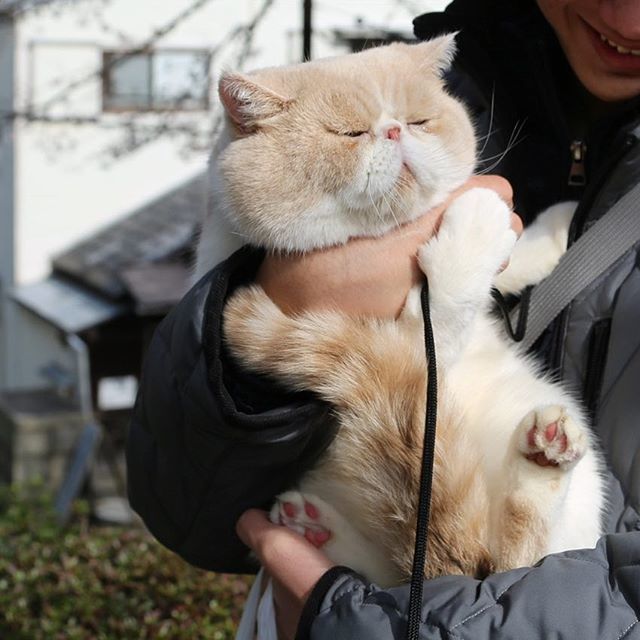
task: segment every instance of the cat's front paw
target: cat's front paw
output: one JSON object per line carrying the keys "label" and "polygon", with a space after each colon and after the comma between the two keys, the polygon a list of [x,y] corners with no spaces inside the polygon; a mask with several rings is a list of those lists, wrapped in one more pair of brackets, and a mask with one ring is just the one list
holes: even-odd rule
{"label": "cat's front paw", "polygon": [[313,496],[305,496],[297,491],[288,491],[278,496],[271,510],[270,519],[276,524],[284,525],[302,535],[312,544],[317,547],[322,547],[332,538],[331,519],[325,504],[320,499]]}
{"label": "cat's front paw", "polygon": [[583,457],[588,447],[588,439],[585,430],[567,412],[566,408],[558,405],[552,405],[538,408],[526,415],[518,427],[518,446],[520,451],[526,459],[542,467],[559,467],[563,469],[569,469]]}
{"label": "cat's front paw", "polygon": [[445,212],[437,235],[419,250],[419,261],[421,266],[429,278],[438,277],[441,272],[444,280],[454,286],[457,281],[479,288],[488,288],[500,269],[508,260],[517,238],[515,231],[511,227],[511,209],[493,190],[482,188],[475,188],[467,191],[454,200]]}

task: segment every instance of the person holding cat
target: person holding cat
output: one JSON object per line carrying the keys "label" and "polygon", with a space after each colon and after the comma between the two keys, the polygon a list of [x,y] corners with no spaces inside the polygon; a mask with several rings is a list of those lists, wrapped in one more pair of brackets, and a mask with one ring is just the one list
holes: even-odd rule
{"label": "person holding cat", "polygon": [[[475,117],[487,169],[494,170],[514,185],[515,208],[528,225],[539,211],[560,200],[581,200],[569,235],[572,242],[639,180],[640,7],[630,0],[576,0],[524,2],[457,0],[442,14],[429,14],[414,21],[420,39],[459,29],[459,51],[449,85],[454,94],[462,96]],[[232,533],[236,520],[247,507],[265,506],[315,461],[332,439],[328,407],[309,394],[293,394],[237,369],[219,338],[225,292],[254,278],[262,257],[244,250],[199,284],[159,333],[150,350],[128,446],[130,500],[158,538],[193,564],[219,571],[240,571],[250,567],[246,549]],[[464,638],[537,637],[632,638],[638,631],[636,611],[640,605],[640,530],[638,473],[640,440],[637,382],[640,371],[640,352],[633,328],[640,316],[638,254],[634,249],[617,262],[584,296],[575,300],[542,337],[536,348],[550,367],[581,391],[607,453],[610,504],[603,537],[595,549],[551,555],[535,567],[494,574],[482,580],[460,576],[425,581],[423,636]],[[304,638],[403,638],[408,586],[381,590],[344,567],[336,567],[312,544],[286,528],[274,526],[260,512],[248,511],[238,521],[238,532],[276,579],[276,602],[282,636]],[[351,242],[346,248],[313,254],[302,265],[294,259],[272,258],[263,262],[257,277],[272,299],[289,311],[332,304],[351,312],[395,318],[418,274],[410,258],[429,235],[436,213],[418,223],[413,247],[410,234]],[[389,258],[382,263],[368,258],[377,246]],[[509,201],[509,187],[500,181],[496,189]]]}

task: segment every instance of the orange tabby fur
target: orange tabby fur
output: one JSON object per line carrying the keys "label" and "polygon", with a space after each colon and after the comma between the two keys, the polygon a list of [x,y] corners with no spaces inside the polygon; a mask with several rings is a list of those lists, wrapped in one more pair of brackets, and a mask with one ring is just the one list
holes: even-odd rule
{"label": "orange tabby fur", "polygon": [[[275,251],[304,251],[346,242],[353,236],[377,236],[421,214],[470,177],[475,161],[475,135],[463,107],[445,92],[440,75],[453,56],[453,39],[449,36],[416,46],[396,45],[341,58],[223,78],[219,89],[230,120],[212,158],[212,193],[217,209],[210,220],[226,219],[247,242]],[[506,341],[488,314],[491,284],[514,245],[508,208],[494,193],[476,188],[459,197],[448,209],[437,237],[420,250],[420,266],[429,277],[439,371],[438,421],[427,576],[451,573],[476,575],[533,563],[551,551],[593,544],[598,536],[603,490],[596,456],[579,407],[561,387],[544,378],[532,362]],[[224,315],[224,334],[233,355],[243,364],[299,389],[312,389],[334,406],[340,427],[333,444],[300,482],[299,493],[322,501],[328,529],[335,535],[324,547],[335,561],[355,567],[383,585],[407,580],[412,564],[424,421],[426,370],[420,310],[411,299],[398,322],[349,317],[336,311],[285,316],[258,287],[238,289],[229,300]],[[544,262],[547,274],[565,248],[551,243],[544,254],[535,243],[529,255],[513,255],[518,271],[509,275],[513,288],[534,282],[525,279],[533,261]],[[559,452],[556,442],[534,441],[531,428],[539,423],[538,436],[551,421],[571,444]],[[201,273],[216,259],[207,249],[213,235],[205,224],[198,261]],[[540,236],[544,238],[568,219],[562,211],[552,219],[541,218]],[[527,456],[541,449],[554,456],[553,463],[541,468]]]}

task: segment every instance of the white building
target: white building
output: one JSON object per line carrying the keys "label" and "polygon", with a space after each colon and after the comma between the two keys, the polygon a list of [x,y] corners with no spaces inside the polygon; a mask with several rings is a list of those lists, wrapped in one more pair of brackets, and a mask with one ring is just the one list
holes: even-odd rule
{"label": "white building", "polygon": [[[207,135],[216,112],[215,77],[222,65],[234,66],[242,49],[242,32],[230,40],[228,36],[266,10],[255,28],[245,68],[290,63],[301,59],[302,0],[160,0],[82,0],[52,2],[15,18],[15,44],[14,129],[15,173],[14,246],[15,283],[23,285],[46,277],[52,257],[72,244],[204,171],[207,155]],[[335,29],[365,28],[382,28],[411,34],[411,19],[419,13],[445,6],[446,0],[402,2],[398,0],[315,0],[313,12],[313,58],[346,50],[332,35]],[[14,351],[13,362],[5,361],[7,387],[37,386],[39,366],[50,356],[50,338],[44,326],[34,328],[34,320],[23,316],[4,326],[13,333],[8,340]],[[194,130],[203,132],[195,145]],[[0,0],[1,6],[16,0]]]}

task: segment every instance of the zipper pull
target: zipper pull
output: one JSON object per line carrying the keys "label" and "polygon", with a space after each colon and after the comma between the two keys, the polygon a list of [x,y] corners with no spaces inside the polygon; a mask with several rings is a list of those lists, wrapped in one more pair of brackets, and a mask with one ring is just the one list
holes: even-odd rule
{"label": "zipper pull", "polygon": [[569,186],[584,186],[586,183],[585,156],[587,148],[585,142],[578,140],[574,140],[570,146],[570,152],[572,161],[568,179]]}

